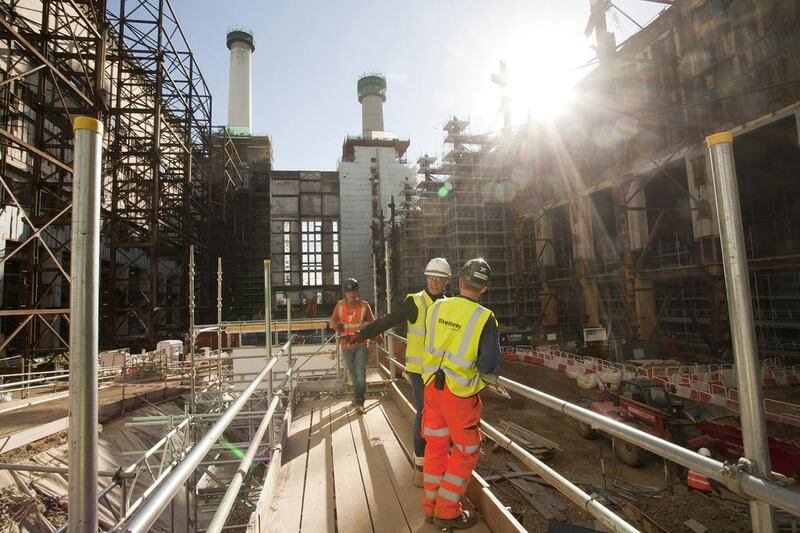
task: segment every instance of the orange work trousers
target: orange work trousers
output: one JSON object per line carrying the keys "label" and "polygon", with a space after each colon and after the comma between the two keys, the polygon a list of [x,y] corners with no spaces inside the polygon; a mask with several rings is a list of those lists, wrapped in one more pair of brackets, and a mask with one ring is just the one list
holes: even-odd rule
{"label": "orange work trousers", "polygon": [[465,398],[456,396],[450,392],[446,385],[443,390],[437,390],[432,382],[425,387],[422,421],[422,435],[426,442],[423,468],[424,494],[422,503],[426,516],[434,516],[444,519],[454,519],[462,513],[461,497],[465,494],[473,470],[478,461],[481,438],[478,427],[482,411],[482,403],[478,394]]}

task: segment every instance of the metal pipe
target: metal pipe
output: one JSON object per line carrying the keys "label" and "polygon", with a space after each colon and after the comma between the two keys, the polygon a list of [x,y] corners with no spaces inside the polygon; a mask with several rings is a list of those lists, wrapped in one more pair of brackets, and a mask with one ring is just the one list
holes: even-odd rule
{"label": "metal pipe", "polygon": [[189,256],[189,338],[189,352],[190,374],[191,379],[190,388],[191,386],[189,401],[189,413],[194,415],[196,398],[195,379],[196,375],[195,368],[195,360],[194,356],[195,338],[196,333],[194,320],[195,308],[195,282],[194,278],[195,272],[194,249],[194,245],[190,245]]}
{"label": "metal pipe", "polygon": [[71,228],[70,360],[70,415],[68,437],[69,458],[68,501],[69,532],[97,531],[98,523],[96,491],[97,484],[98,416],[98,380],[97,376],[98,358],[100,253],[100,212],[103,123],[94,118],[78,116],[74,122],[74,149],[73,204]]}
{"label": "metal pipe", "polygon": [[[764,479],[771,479],[771,467],[764,409],[761,374],[759,365],[743,226],[733,150],[733,135],[729,132],[723,132],[706,137],[710,156],[727,296],[739,396],[740,414],[745,457],[749,462],[751,472]],[[753,531],[757,533],[769,533],[777,530],[773,510],[765,502],[751,501],[750,506]]]}
{"label": "metal pipe", "polygon": [[373,248],[373,253],[372,258],[373,266],[372,270],[373,276],[373,288],[374,310],[374,315],[377,316],[379,315],[378,297],[378,286],[377,282],[378,278],[377,267],[378,262],[377,257]]}
{"label": "metal pipe", "polygon": [[[292,308],[291,302],[291,298],[287,298],[287,341],[292,338],[291,322]],[[294,363],[292,350],[292,346],[293,345],[289,344],[288,351],[288,369],[293,368]],[[294,393],[293,379],[290,378],[289,383],[289,392],[290,402],[293,401]]]}
{"label": "metal pipe", "polygon": [[553,486],[557,490],[581,508],[596,518],[612,531],[620,532],[637,533],[639,530],[629,524],[623,519],[601,504],[594,498],[531,454],[485,421],[481,420],[480,427],[483,433],[515,456]]}
{"label": "metal pipe", "polygon": [[[272,320],[271,313],[271,261],[268,259],[264,259],[264,270],[265,326],[266,359],[269,359],[272,355],[272,347],[271,324]],[[268,377],[268,397],[272,397],[273,393],[273,375],[270,370]],[[271,427],[269,437],[269,441],[270,445],[274,444],[275,438],[274,432]]]}
{"label": "metal pipe", "polygon": [[[392,305],[391,271],[391,252],[388,238],[385,242],[385,273],[386,295],[386,300],[387,314],[391,313]],[[392,336],[388,335],[384,337],[387,351],[392,355],[394,354],[394,340]],[[395,371],[394,366],[390,357],[389,361],[390,375],[390,379],[395,379]]]}
{"label": "metal pipe", "polygon": [[[217,321],[219,325],[222,321],[222,262],[221,257],[218,257],[217,280]],[[220,356],[222,355],[222,327],[219,326],[217,330],[217,340],[218,344],[217,349]],[[222,364],[220,360],[217,365],[218,381],[218,386],[221,386],[222,376]]]}
{"label": "metal pipe", "polygon": [[723,483],[732,492],[747,497],[761,500],[800,516],[800,494],[789,490],[767,480],[698,454],[680,446],[566,401],[503,377],[497,377],[496,382],[511,391],[587,424],[599,429],[603,432],[635,444],[648,451]]}
{"label": "metal pipe", "polygon": [[169,476],[160,483],[149,498],[129,520],[124,530],[130,532],[144,532],[148,530],[184,483],[195,470],[207,453],[221,436],[261,383],[270,373],[277,361],[277,357],[272,357],[253,381],[230,406],[225,413],[189,451],[185,457],[172,471]]}

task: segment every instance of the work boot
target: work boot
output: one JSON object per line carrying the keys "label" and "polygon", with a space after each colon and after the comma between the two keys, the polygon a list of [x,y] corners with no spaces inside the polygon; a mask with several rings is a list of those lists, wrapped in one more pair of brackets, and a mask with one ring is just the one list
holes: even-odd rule
{"label": "work boot", "polygon": [[350,402],[349,407],[353,407],[354,408],[359,406],[359,401],[354,399]]}
{"label": "work boot", "polygon": [[437,517],[434,517],[433,521],[435,525],[443,528],[460,529],[468,529],[474,526],[477,522],[477,516],[472,512],[465,510],[464,509],[460,515],[452,519],[445,519]]}
{"label": "work boot", "polygon": [[423,487],[423,458],[415,456],[414,460],[413,481],[414,486],[419,487]]}

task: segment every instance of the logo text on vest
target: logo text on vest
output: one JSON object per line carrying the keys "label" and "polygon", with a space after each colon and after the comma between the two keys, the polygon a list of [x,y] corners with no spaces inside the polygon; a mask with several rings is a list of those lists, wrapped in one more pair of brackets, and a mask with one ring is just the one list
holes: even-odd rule
{"label": "logo text on vest", "polygon": [[438,318],[438,323],[445,326],[453,328],[457,330],[458,330],[462,329],[462,325],[458,323],[448,320],[442,318]]}

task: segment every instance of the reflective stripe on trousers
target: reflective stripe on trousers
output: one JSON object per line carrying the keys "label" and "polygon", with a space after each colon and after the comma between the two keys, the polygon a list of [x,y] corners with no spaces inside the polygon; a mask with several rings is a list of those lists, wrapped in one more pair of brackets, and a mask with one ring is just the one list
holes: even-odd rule
{"label": "reflective stripe on trousers", "polygon": [[423,427],[423,435],[427,436],[438,437],[444,437],[450,435],[449,429],[447,427],[437,428]]}
{"label": "reflective stripe on trousers", "polygon": [[464,453],[468,455],[474,454],[480,452],[480,445],[468,445],[462,448],[462,446],[456,443],[454,446],[460,453]]}

